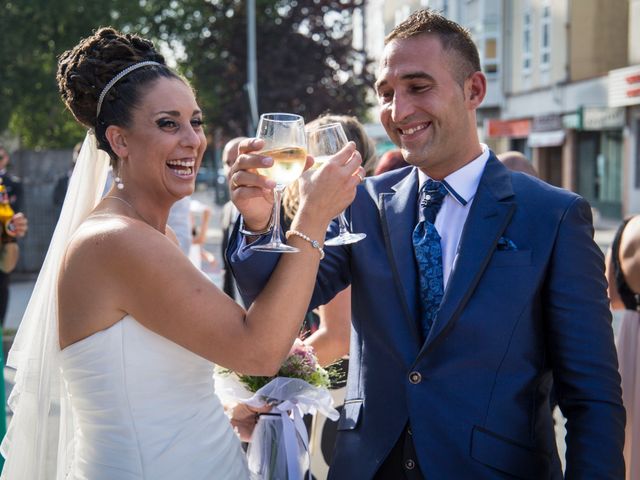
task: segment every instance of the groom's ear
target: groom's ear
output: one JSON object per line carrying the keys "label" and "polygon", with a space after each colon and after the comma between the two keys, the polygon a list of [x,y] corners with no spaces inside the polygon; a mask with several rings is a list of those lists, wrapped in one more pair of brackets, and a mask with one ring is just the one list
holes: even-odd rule
{"label": "groom's ear", "polygon": [[128,148],[127,144],[126,137],[122,128],[115,125],[111,125],[107,127],[105,132],[105,136],[111,147],[114,153],[120,158],[126,158],[128,155]]}

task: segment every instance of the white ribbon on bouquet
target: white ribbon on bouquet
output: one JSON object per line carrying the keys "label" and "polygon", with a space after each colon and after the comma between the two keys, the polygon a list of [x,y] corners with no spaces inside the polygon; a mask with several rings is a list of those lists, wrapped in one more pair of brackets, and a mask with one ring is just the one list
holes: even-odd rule
{"label": "white ribbon on bouquet", "polygon": [[[339,414],[333,407],[333,399],[327,389],[315,387],[303,380],[293,378],[277,377],[266,385],[258,390],[251,398],[241,401],[250,406],[257,408],[272,405],[282,425],[282,438],[271,442],[271,448],[281,446],[285,450],[286,462],[286,473],[280,470],[285,467],[281,463],[276,465],[277,473],[273,471],[268,463],[273,459],[274,452],[267,456],[264,444],[265,438],[255,438],[267,435],[264,427],[257,426],[247,453],[250,469],[257,478],[285,478],[289,480],[303,480],[303,465],[309,465],[308,456],[308,435],[302,419],[303,414],[312,414],[319,412],[334,421],[338,419]],[[259,421],[266,422],[269,415],[261,416]],[[305,460],[302,464],[300,459],[304,456]]]}

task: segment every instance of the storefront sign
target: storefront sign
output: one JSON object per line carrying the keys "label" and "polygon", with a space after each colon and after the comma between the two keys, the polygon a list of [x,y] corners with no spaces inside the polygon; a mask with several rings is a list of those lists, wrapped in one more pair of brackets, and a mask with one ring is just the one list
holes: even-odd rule
{"label": "storefront sign", "polygon": [[608,102],[610,107],[616,107],[640,104],[640,65],[627,67],[610,71],[609,74]]}
{"label": "storefront sign", "polygon": [[531,121],[527,119],[511,120],[507,120],[487,119],[485,122],[485,131],[487,137],[523,138],[528,136],[531,130]]}
{"label": "storefront sign", "polygon": [[618,108],[598,107],[583,107],[582,112],[582,129],[585,130],[595,131],[611,129],[619,129],[623,127],[625,123],[624,109],[619,107]]}
{"label": "storefront sign", "polygon": [[582,128],[582,118],[580,112],[575,112],[562,115],[562,124],[565,129],[571,129],[578,130]]}
{"label": "storefront sign", "polygon": [[532,132],[529,136],[527,141],[527,145],[532,148],[551,147],[555,147],[560,146],[564,143],[565,137],[565,130],[555,130],[557,131],[537,132]]}
{"label": "storefront sign", "polygon": [[533,118],[531,130],[533,132],[545,132],[563,130],[562,117],[558,114],[547,114],[549,115],[538,116]]}

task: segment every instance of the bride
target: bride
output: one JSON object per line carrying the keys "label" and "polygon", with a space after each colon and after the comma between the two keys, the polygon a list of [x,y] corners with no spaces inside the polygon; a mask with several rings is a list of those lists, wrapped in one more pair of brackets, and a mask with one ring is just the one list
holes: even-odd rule
{"label": "bride", "polygon": [[[302,237],[294,236],[289,241],[301,249],[300,253],[283,256],[269,285],[247,312],[208,281],[179,250],[174,235],[165,223],[172,203],[193,192],[195,177],[206,146],[202,115],[188,82],[167,67],[148,40],[104,27],[61,56],[57,78],[62,98],[77,120],[91,129],[83,145],[47,257],[9,358],[9,365],[17,369],[16,384],[8,403],[15,414],[1,448],[6,460],[2,479],[239,479],[249,477],[241,448],[215,394],[212,374],[214,362],[234,370],[257,375],[273,375],[288,352],[307,309],[320,258],[319,251]],[[292,228],[321,241],[329,221],[352,201],[361,171],[359,154],[349,145],[322,169],[304,174],[301,205]],[[116,176],[114,187],[100,200],[108,165],[107,154]],[[249,156],[263,145],[255,139],[243,142],[239,152]],[[263,188],[256,188],[256,196],[273,187],[265,178]]]}

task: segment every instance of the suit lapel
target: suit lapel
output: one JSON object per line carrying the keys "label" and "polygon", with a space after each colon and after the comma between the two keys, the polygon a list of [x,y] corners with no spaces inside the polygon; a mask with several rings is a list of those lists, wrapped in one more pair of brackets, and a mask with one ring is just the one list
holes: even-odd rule
{"label": "suit lapel", "polygon": [[409,174],[392,187],[393,192],[379,194],[379,206],[385,244],[395,280],[395,284],[403,303],[405,316],[411,331],[417,341],[420,337],[417,323],[418,313],[417,270],[414,257],[411,233],[415,227],[417,216],[418,174],[415,168]]}
{"label": "suit lapel", "polygon": [[496,247],[498,240],[508,225],[515,209],[515,202],[505,200],[514,197],[509,172],[492,154],[486,165],[461,236],[458,250],[459,254],[450,278],[440,307],[428,337],[419,354],[419,359],[439,337],[453,326],[475,289]]}

